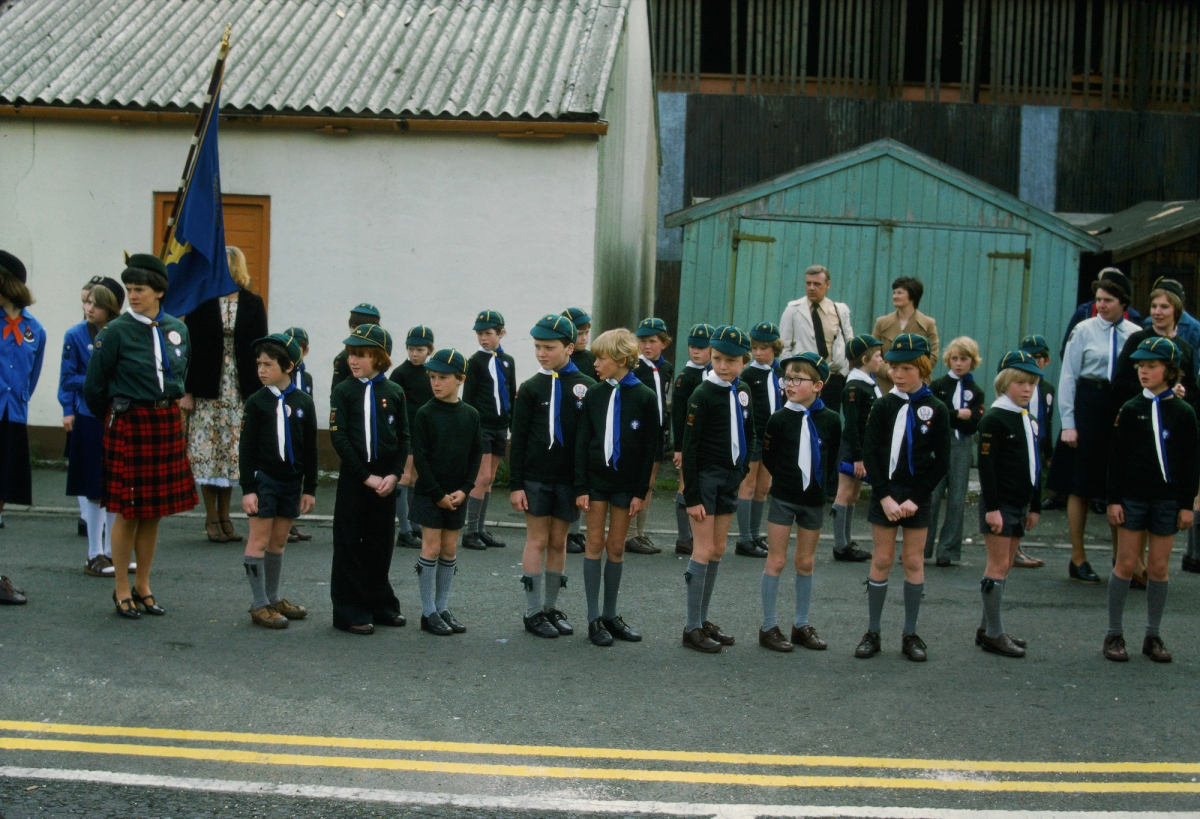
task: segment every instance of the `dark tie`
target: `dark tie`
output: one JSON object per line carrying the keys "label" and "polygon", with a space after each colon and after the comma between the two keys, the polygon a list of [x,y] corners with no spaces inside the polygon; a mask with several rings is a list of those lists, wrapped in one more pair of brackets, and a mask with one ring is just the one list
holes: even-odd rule
{"label": "dark tie", "polygon": [[817,351],[820,356],[828,361],[829,358],[829,352],[823,325],[818,306],[814,305],[811,310],[812,319]]}

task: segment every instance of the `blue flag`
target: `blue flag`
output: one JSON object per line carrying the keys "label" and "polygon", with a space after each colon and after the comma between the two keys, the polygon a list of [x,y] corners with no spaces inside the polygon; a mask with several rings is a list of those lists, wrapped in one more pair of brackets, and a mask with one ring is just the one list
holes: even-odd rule
{"label": "blue flag", "polygon": [[205,301],[235,292],[237,288],[231,277],[226,256],[219,164],[218,137],[218,114],[220,103],[219,94],[209,110],[209,121],[202,134],[190,181],[186,189],[166,258],[169,286],[163,304],[164,310],[171,315],[185,316]]}

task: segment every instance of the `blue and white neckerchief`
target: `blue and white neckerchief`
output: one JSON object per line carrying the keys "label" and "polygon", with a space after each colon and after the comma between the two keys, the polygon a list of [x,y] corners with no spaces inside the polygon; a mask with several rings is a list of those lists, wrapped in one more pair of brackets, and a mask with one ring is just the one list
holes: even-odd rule
{"label": "blue and white neckerchief", "polygon": [[657,400],[658,412],[660,427],[663,422],[663,408],[665,401],[663,393],[662,379],[660,371],[660,367],[664,364],[665,360],[661,355],[658,362],[651,361],[644,355],[640,355],[639,359],[652,369],[655,391]]}
{"label": "blue and white neckerchief", "polygon": [[[967,373],[960,377],[951,371],[948,375],[957,382],[955,391],[952,397],[952,409],[956,412],[961,409],[968,409],[965,393],[969,386],[974,386],[974,379],[971,373]],[[955,429],[954,433],[957,440],[963,440],[966,438],[961,431]]]}
{"label": "blue and white neckerchief", "polygon": [[802,474],[802,489],[807,490],[815,476],[818,486],[823,484],[821,465],[820,442],[818,431],[812,417],[813,412],[824,410],[825,406],[819,397],[807,409],[802,404],[790,401],[786,402],[785,407],[792,411],[802,413],[805,417],[801,429],[798,453],[798,465]]}
{"label": "blue and white neckerchief", "polygon": [[161,307],[156,317],[152,319],[131,309],[129,314],[140,323],[151,326],[155,338],[154,349],[156,374],[160,390],[165,390],[165,377],[171,377],[171,370],[165,338],[161,329],[161,323],[166,315]]}
{"label": "blue and white neckerchief", "polygon": [[374,378],[359,378],[358,380],[364,384],[363,408],[366,455],[369,462],[377,460],[378,456],[377,442],[378,434],[377,406],[374,387],[383,381],[385,377],[382,373],[378,373]]}
{"label": "blue and white neckerchief", "polygon": [[509,399],[507,387],[507,380],[504,370],[503,362],[500,357],[504,352],[501,346],[491,350],[481,347],[481,350],[489,355],[488,370],[493,382],[493,393],[497,415],[505,415],[509,408]]}
{"label": "blue and white neckerchief", "polygon": [[993,402],[992,407],[996,409],[1020,413],[1022,417],[1026,444],[1030,480],[1032,486],[1037,486],[1040,478],[1040,461],[1037,454],[1037,444],[1038,435],[1034,432],[1031,421],[1029,409],[1018,405],[1006,395],[1002,395]]}
{"label": "blue and white neckerchief", "polygon": [[276,414],[276,433],[278,450],[281,461],[294,468],[295,464],[293,447],[286,403],[286,397],[297,389],[295,383],[289,383],[288,387],[281,391],[277,387],[268,385],[268,389],[277,397]]}
{"label": "blue and white neckerchief", "polygon": [[888,474],[889,479],[894,475],[900,461],[899,455],[902,442],[907,441],[907,459],[909,475],[915,475],[915,468],[913,451],[915,435],[915,423],[911,406],[912,401],[919,400],[932,394],[928,386],[923,384],[920,388],[910,395],[894,387],[889,393],[903,399],[904,403],[897,415],[895,420],[891,439],[889,467]]}
{"label": "blue and white neckerchief", "polygon": [[606,379],[606,383],[612,386],[606,417],[604,439],[605,464],[616,470],[621,453],[620,438],[622,418],[621,411],[621,387],[631,387],[640,383],[639,379],[630,371],[619,381],[612,379]]}
{"label": "blue and white neckerchief", "polygon": [[578,372],[576,365],[569,361],[567,365],[556,371],[539,368],[539,374],[551,377],[551,393],[548,417],[549,431],[549,442],[548,449],[552,449],[556,442],[561,445],[564,443],[561,420],[562,392],[560,377],[562,375]]}
{"label": "blue and white neckerchief", "polygon": [[714,372],[710,372],[704,379],[720,388],[729,390],[730,424],[731,460],[735,465],[740,466],[747,452],[747,446],[743,416],[741,410],[738,392],[740,380],[736,378],[731,382],[724,381]]}
{"label": "blue and white neckerchief", "polygon": [[1121,319],[1110,324],[1109,331],[1109,356],[1107,364],[1107,378],[1110,383],[1113,379],[1119,352],[1117,327],[1120,323]]}
{"label": "blue and white neckerchief", "polygon": [[302,360],[293,370],[292,377],[292,384],[297,388],[303,390],[302,374],[306,369],[305,365]]}
{"label": "blue and white neckerchief", "polygon": [[857,368],[853,368],[847,378],[847,382],[858,381],[868,384],[872,387],[876,399],[882,397],[882,393],[874,376],[865,372]]}
{"label": "blue and white neckerchief", "polygon": [[1152,428],[1154,433],[1156,453],[1162,475],[1165,482],[1170,483],[1169,466],[1165,443],[1167,432],[1164,428],[1161,406],[1162,400],[1173,397],[1174,393],[1171,387],[1167,387],[1156,396],[1147,389],[1143,388],[1143,396],[1151,401],[1153,405],[1151,415]]}
{"label": "blue and white neckerchief", "polygon": [[768,398],[770,414],[774,414],[783,404],[783,391],[777,369],[771,365],[761,364],[756,361],[752,361],[749,366],[759,369],[769,371],[767,392]]}

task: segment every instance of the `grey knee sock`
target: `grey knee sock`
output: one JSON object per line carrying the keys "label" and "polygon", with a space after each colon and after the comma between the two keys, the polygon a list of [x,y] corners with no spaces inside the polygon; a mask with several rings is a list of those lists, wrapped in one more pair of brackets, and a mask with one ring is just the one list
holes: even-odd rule
{"label": "grey knee sock", "polygon": [[777,608],[777,597],[780,578],[764,572],[761,577],[760,586],[762,600],[763,616],[762,630],[766,631],[778,625]]}
{"label": "grey knee sock", "polygon": [[617,602],[623,567],[623,563],[607,560],[604,566],[604,594],[602,618],[606,620],[613,620],[617,615]]}
{"label": "grey knee sock", "polygon": [[1128,595],[1131,581],[1119,578],[1114,573],[1110,575],[1108,587],[1108,603],[1109,623],[1106,637],[1123,633],[1123,612]]}
{"label": "grey knee sock", "polygon": [[244,567],[250,586],[252,594],[252,609],[258,609],[270,605],[265,588],[264,558],[244,557]]}
{"label": "grey knee sock", "polygon": [[738,527],[738,534],[737,543],[745,543],[751,541],[753,536],[750,530],[751,522],[751,507],[752,501],[748,499],[738,499],[736,515]]}
{"label": "grey knee sock", "polygon": [[881,617],[888,590],[888,580],[879,581],[868,580],[867,585],[869,613],[869,621],[868,630],[877,633],[881,631]]}
{"label": "grey knee sock", "polygon": [[542,593],[543,577],[542,573],[532,574],[524,573],[522,577],[522,583],[524,587],[526,599],[526,606],[525,617],[532,617],[543,610]]}
{"label": "grey knee sock", "polygon": [[467,499],[466,521],[464,527],[464,534],[472,534],[480,531],[481,512],[483,506],[484,500],[470,495]]}
{"label": "grey knee sock", "polygon": [[904,600],[905,618],[903,634],[915,634],[918,616],[923,593],[924,583],[916,584],[905,581],[904,586]]}
{"label": "grey knee sock", "polygon": [[687,618],[685,624],[685,631],[691,631],[702,626],[701,610],[708,566],[690,559],[684,576],[686,585],[687,601]]}
{"label": "grey knee sock", "polygon": [[1168,591],[1168,581],[1147,580],[1147,619],[1146,636],[1158,636],[1160,632],[1160,626]]}
{"label": "grey knee sock", "polygon": [[635,529],[637,537],[644,537],[646,532],[647,510],[644,509],[635,516]]}
{"label": "grey knee sock", "polygon": [[766,505],[766,501],[751,500],[750,523],[751,538],[757,539],[761,534],[761,525],[764,509]]}
{"label": "grey knee sock", "polygon": [[849,532],[848,523],[849,513],[847,507],[836,504],[831,507],[833,523],[834,550],[839,552],[844,550],[848,546],[849,540]]}
{"label": "grey knee sock", "polygon": [[398,531],[401,533],[408,533],[412,531],[412,526],[408,519],[410,495],[412,488],[404,485],[397,486],[396,499],[396,504],[398,523]]}
{"label": "grey knee sock", "polygon": [[264,556],[264,584],[267,597],[271,604],[279,603],[280,597],[279,587],[280,583],[283,554],[267,551]]}
{"label": "grey knee sock", "polygon": [[845,523],[844,528],[848,546],[853,541],[852,528],[855,506],[851,505],[846,507],[845,508]]}
{"label": "grey knee sock", "polygon": [[588,614],[587,615],[589,623],[594,621],[600,617],[599,598],[601,579],[601,560],[584,557],[583,562],[583,571],[585,595]]}
{"label": "grey knee sock", "polygon": [[709,605],[713,592],[720,562],[716,560],[710,560],[705,578],[700,614],[702,622],[709,620]]}
{"label": "grey knee sock", "polygon": [[677,524],[679,541],[687,541],[692,539],[692,535],[690,527],[690,518],[686,510],[686,503],[682,494],[677,492],[675,503],[675,512]]}
{"label": "grey knee sock", "polygon": [[435,605],[438,613],[447,611],[452,581],[456,571],[457,559],[446,560],[439,557],[437,564]]}
{"label": "grey knee sock", "polygon": [[798,628],[808,624],[813,588],[813,575],[803,575],[796,573],[795,578],[795,613],[794,626]]}
{"label": "grey knee sock", "polygon": [[480,511],[479,523],[477,531],[482,532],[486,529],[486,518],[492,492],[489,491],[485,493]]}
{"label": "grey knee sock", "polygon": [[981,581],[981,591],[983,606],[983,615],[986,634],[989,638],[996,638],[1005,633],[1002,621],[1001,608],[1005,581],[990,578],[985,575]]}
{"label": "grey knee sock", "polygon": [[558,595],[561,588],[565,587],[566,583],[566,577],[564,573],[549,570],[545,570],[544,575],[544,587],[543,610],[548,611],[556,608]]}
{"label": "grey knee sock", "polygon": [[435,600],[436,578],[436,570],[437,564],[435,560],[422,557],[418,557],[417,563],[418,583],[422,606],[422,614],[427,617],[437,612]]}

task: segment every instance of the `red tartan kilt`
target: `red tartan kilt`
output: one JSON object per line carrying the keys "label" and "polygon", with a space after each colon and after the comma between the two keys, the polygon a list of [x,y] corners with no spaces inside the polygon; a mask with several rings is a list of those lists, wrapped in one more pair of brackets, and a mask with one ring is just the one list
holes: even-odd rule
{"label": "red tartan kilt", "polygon": [[167,408],[131,407],[127,412],[116,415],[115,420],[104,428],[102,502],[106,510],[130,519],[158,518],[193,509],[198,502],[194,481],[187,455],[180,412],[177,406]]}

